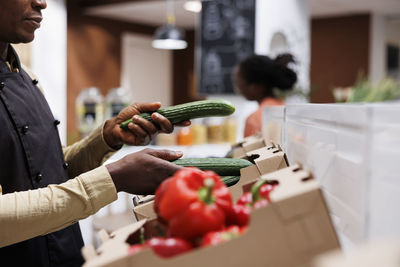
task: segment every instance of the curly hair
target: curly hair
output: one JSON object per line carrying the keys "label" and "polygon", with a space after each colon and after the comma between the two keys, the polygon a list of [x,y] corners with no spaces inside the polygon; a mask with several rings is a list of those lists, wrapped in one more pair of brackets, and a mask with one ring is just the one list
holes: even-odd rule
{"label": "curly hair", "polygon": [[266,94],[273,95],[272,90],[276,88],[283,91],[292,89],[297,80],[297,74],[292,69],[288,67],[288,64],[297,62],[291,54],[280,54],[274,59],[269,58],[271,57],[260,55],[253,55],[245,59],[238,64],[239,69],[239,73],[246,83],[263,85],[266,90]]}

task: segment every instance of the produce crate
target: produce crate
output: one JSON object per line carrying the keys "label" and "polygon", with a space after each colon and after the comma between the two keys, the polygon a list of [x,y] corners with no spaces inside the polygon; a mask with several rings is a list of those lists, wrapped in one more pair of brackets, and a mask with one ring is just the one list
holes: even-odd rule
{"label": "produce crate", "polygon": [[400,202],[400,179],[399,181],[400,167],[399,161],[400,155],[400,105],[390,105],[376,104],[370,106],[370,111],[372,122],[370,129],[370,139],[368,164],[369,192],[368,211],[366,220],[368,239],[385,238],[400,238],[400,212],[398,205]]}
{"label": "produce crate", "polygon": [[274,180],[280,184],[271,193],[271,203],[252,212],[250,225],[247,232],[237,238],[213,247],[198,248],[190,252],[168,259],[164,259],[157,256],[150,249],[146,249],[136,254],[128,254],[129,243],[140,228],[152,222],[143,220],[120,230],[107,237],[103,237],[104,242],[97,251],[86,247],[84,253],[86,260],[85,267],[106,266],[114,267],[139,266],[143,267],[150,266],[170,267],[190,266],[194,267],[215,266],[267,266],[276,267],[305,266],[311,263],[315,256],[330,250],[339,248],[339,244],[321,191],[318,182],[313,179],[310,174],[296,165],[262,176],[263,179]]}
{"label": "produce crate", "polygon": [[290,162],[294,163],[299,162],[310,168],[316,178],[320,182],[342,244],[346,248],[358,243],[377,237],[394,235],[400,238],[400,212],[396,205],[400,202],[400,181],[398,177],[400,167],[397,161],[400,149],[400,106],[392,104],[301,104],[286,106],[285,129],[285,142],[284,146]]}
{"label": "produce crate", "polygon": [[261,176],[278,170],[290,166],[285,153],[281,149],[280,145],[271,144],[271,146],[260,148],[246,153],[246,158],[254,162],[255,164],[251,166],[241,169],[241,176],[239,182],[233,186],[229,187],[231,193],[234,201],[236,202],[243,193],[243,186],[248,183],[257,181]]}
{"label": "produce crate", "polygon": [[232,157],[235,158],[246,158],[246,153],[251,151],[257,149],[267,146],[269,142],[263,139],[261,135],[252,135],[254,136],[249,136],[245,138],[241,141],[237,143],[232,146]]}
{"label": "produce crate", "polygon": [[290,105],[286,107],[286,131],[287,137],[285,146],[288,157],[291,162],[298,162],[310,168],[316,178],[321,184],[335,224],[342,242],[347,243],[349,238],[352,242],[362,241],[365,236],[365,217],[367,210],[367,167],[368,132],[369,122],[366,106],[302,104],[303,105]]}
{"label": "produce crate", "polygon": [[[232,195],[234,202],[242,195],[243,191],[243,185],[247,184],[255,181],[261,177],[261,175],[269,173],[289,166],[285,153],[281,149],[279,145],[273,145],[254,150],[246,153],[246,159],[250,160],[255,163],[254,165],[241,169],[241,173],[240,180],[234,185],[228,188]],[[153,219],[157,217],[153,209],[153,201],[150,197],[149,200],[142,203],[135,202],[135,198],[134,201],[135,206],[133,210],[137,220],[146,219]]]}

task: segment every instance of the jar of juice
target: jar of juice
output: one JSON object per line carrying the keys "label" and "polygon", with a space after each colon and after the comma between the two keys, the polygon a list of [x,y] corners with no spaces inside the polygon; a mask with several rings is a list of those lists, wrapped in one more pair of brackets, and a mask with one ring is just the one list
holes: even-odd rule
{"label": "jar of juice", "polygon": [[192,145],[193,141],[193,136],[191,127],[185,127],[180,129],[179,130],[177,136],[177,141],[178,145]]}
{"label": "jar of juice", "polygon": [[208,142],[211,143],[216,144],[225,142],[224,141],[224,131],[223,122],[221,118],[211,118],[207,120],[207,130]]}
{"label": "jar of juice", "polygon": [[203,119],[194,119],[196,120],[192,120],[192,124],[191,127],[193,135],[193,144],[196,145],[203,144],[207,143],[207,126],[203,123]]}
{"label": "jar of juice", "polygon": [[236,143],[237,135],[237,127],[238,129],[237,123],[237,119],[234,117],[230,117],[226,119],[224,123],[224,138],[225,142],[232,144],[234,144]]}

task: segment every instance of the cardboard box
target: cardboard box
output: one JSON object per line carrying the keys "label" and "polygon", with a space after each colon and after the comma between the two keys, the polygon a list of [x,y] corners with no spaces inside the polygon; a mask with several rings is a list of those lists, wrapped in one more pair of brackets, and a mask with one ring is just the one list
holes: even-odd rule
{"label": "cardboard box", "polygon": [[[281,149],[279,145],[272,144],[274,145],[268,147],[264,147],[247,153],[246,158],[255,163],[255,164],[246,168],[241,169],[241,176],[239,182],[233,186],[229,187],[234,202],[236,202],[243,193],[243,185],[250,183],[255,181],[261,177],[261,175],[269,173],[289,166],[285,153]],[[135,206],[133,210],[137,220],[148,219],[153,219],[157,217],[154,211],[153,206],[154,201],[143,201],[135,204],[134,202]]]}
{"label": "cardboard box", "polygon": [[232,146],[232,157],[235,158],[244,158],[246,157],[246,153],[251,151],[257,149],[267,146],[271,143],[270,142],[266,142],[262,136],[260,135],[255,135],[247,137],[244,140]]}
{"label": "cardboard box", "polygon": [[243,186],[257,180],[263,175],[289,166],[289,163],[285,154],[279,145],[272,144],[271,146],[265,147],[260,148],[246,153],[246,159],[247,159],[255,163],[254,165],[244,168],[240,170],[241,176],[239,182],[233,186],[229,187],[234,202],[236,202],[243,193]]}
{"label": "cardboard box", "polygon": [[255,266],[285,267],[300,266],[310,266],[312,259],[317,255],[340,247],[318,182],[314,180],[308,172],[296,165],[262,176],[262,179],[278,181],[279,185],[271,194],[271,203],[266,206],[252,212],[250,225],[248,231],[240,237],[214,247],[198,248],[190,252],[168,259],[162,259],[155,255],[150,248],[129,256],[128,251],[130,237],[135,234],[142,227],[151,222],[144,220],[124,228],[110,235],[108,240],[95,252],[87,247],[85,255],[86,260],[85,267],[120,267],[135,266],[148,267],[152,266],[169,267],[181,267],[228,266],[232,267]]}
{"label": "cardboard box", "polygon": [[387,267],[396,267],[400,266],[400,243],[397,241],[382,240],[364,244],[354,248],[350,252],[345,253],[338,251],[327,253],[317,257],[314,262],[314,267],[374,267],[378,266]]}
{"label": "cardboard box", "polygon": [[138,197],[134,197],[133,199],[134,207],[134,214],[136,218],[137,222],[138,221],[145,219],[152,219],[157,217],[155,212],[153,208],[154,199],[154,195],[150,195],[142,198]]}

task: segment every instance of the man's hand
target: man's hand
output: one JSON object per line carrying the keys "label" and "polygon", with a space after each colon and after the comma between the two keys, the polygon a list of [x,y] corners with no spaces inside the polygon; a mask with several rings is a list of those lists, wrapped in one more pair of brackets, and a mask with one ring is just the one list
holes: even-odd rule
{"label": "man's hand", "polygon": [[[153,103],[136,103],[124,109],[115,117],[107,121],[104,127],[104,137],[107,144],[114,148],[120,147],[122,144],[135,145],[148,145],[155,135],[159,133],[170,133],[173,131],[174,127],[170,121],[160,114],[154,111],[158,110],[162,105],[158,101]],[[144,112],[153,112],[152,117],[153,123],[139,116],[139,114]],[[120,123],[132,118],[133,122],[128,124],[129,130],[124,130],[120,128]],[[190,125],[190,120],[179,124],[179,126],[186,126]]]}
{"label": "man's hand", "polygon": [[107,168],[113,180],[118,192],[123,191],[128,193],[144,195],[153,194],[161,182],[165,179],[171,176],[182,167],[174,164],[168,161],[176,160],[182,156],[182,152],[178,152],[167,150],[144,149],[144,150],[128,155],[116,162],[106,165]]}

